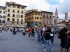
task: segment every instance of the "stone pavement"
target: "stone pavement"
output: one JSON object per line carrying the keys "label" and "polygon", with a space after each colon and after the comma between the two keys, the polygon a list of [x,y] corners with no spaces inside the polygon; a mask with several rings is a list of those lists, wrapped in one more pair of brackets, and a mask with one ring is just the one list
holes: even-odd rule
{"label": "stone pavement", "polygon": [[[43,47],[40,42],[37,42],[37,40],[32,40],[28,39],[28,38],[27,34],[26,36],[24,36],[20,33],[17,33],[17,35],[14,35],[10,32],[6,32],[2,31],[4,32],[0,33],[0,52],[45,52],[43,49]],[[60,45],[59,44],[60,42],[58,38],[56,36],[55,38],[55,42],[53,48],[54,50],[50,52],[59,52]]]}

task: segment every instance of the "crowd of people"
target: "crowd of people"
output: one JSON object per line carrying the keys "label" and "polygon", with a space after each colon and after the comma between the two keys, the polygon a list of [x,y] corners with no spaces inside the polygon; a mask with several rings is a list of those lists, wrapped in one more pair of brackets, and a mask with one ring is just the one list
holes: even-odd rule
{"label": "crowd of people", "polygon": [[[10,31],[14,34],[12,35],[16,35],[17,32],[21,32],[23,36],[24,35],[25,36],[27,32],[28,34],[28,38],[34,40],[36,37],[35,36],[37,35],[37,40],[39,43],[40,41],[44,48],[44,51],[53,51],[53,47],[52,49],[53,46],[52,45],[54,44],[55,30],[51,27],[50,26],[46,27],[47,26],[42,27],[38,26],[40,27],[30,27],[29,26],[28,31],[24,31],[26,30],[24,29],[21,31],[18,29],[14,27],[15,28],[10,28]],[[65,52],[68,52],[69,51],[70,43],[70,29],[68,27],[64,27],[60,29],[59,29],[56,35],[57,35],[57,36],[60,40],[60,45],[61,49],[60,47],[60,52],[62,52],[64,48]]]}
{"label": "crowd of people", "polygon": [[[53,51],[53,47],[52,49],[53,46],[52,46],[54,43],[55,31],[52,27],[48,26],[49,27],[43,26],[45,27],[38,27],[36,28],[30,27],[28,33],[29,31],[29,40],[30,38],[34,39],[35,37],[35,31],[37,34],[37,41],[42,43],[43,46],[45,51]],[[69,51],[70,43],[70,31],[69,27],[64,27],[60,29],[58,29],[57,34],[56,34],[58,38],[59,38],[61,43],[60,44],[60,48],[61,46],[60,51],[60,52],[64,52],[63,51],[64,48],[65,52],[68,52]]]}
{"label": "crowd of people", "polygon": [[40,41],[44,47],[44,50],[47,51],[52,51],[53,49],[52,50],[52,45],[54,42],[54,31],[51,27],[47,26],[49,27],[43,26],[45,27],[41,27],[37,28],[38,37],[38,41]]}

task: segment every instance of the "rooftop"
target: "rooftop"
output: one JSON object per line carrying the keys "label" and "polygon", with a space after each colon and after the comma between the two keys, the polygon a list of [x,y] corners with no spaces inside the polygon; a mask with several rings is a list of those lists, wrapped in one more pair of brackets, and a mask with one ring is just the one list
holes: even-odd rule
{"label": "rooftop", "polygon": [[32,10],[34,9],[30,10],[29,10],[25,13],[35,12],[44,13],[48,13],[53,14],[53,12],[43,11],[39,11],[36,9]]}
{"label": "rooftop", "polygon": [[6,2],[6,5],[13,5],[17,6],[28,7],[20,4],[18,4],[14,2]]}
{"label": "rooftop", "polygon": [[0,6],[0,10],[2,8],[3,9],[7,8],[4,6]]}
{"label": "rooftop", "polygon": [[44,13],[48,13],[53,14],[53,12],[43,11],[40,12]]}

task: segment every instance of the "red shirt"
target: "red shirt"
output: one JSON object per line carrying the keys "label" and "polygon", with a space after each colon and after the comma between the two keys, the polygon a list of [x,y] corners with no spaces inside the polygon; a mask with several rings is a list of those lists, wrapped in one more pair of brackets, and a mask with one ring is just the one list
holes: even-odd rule
{"label": "red shirt", "polygon": [[32,32],[32,28],[29,28],[29,32],[31,33]]}

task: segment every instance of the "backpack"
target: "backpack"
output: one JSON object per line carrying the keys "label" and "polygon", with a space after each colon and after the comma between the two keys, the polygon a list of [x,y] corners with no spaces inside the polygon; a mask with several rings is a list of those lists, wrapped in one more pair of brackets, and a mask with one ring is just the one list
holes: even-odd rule
{"label": "backpack", "polygon": [[61,28],[58,32],[57,36],[60,40],[61,39],[62,31],[62,30]]}
{"label": "backpack", "polygon": [[65,36],[65,32],[69,31],[66,29],[68,28],[63,27],[65,28],[63,28],[60,30],[59,30],[58,34],[58,38],[61,39]]}

